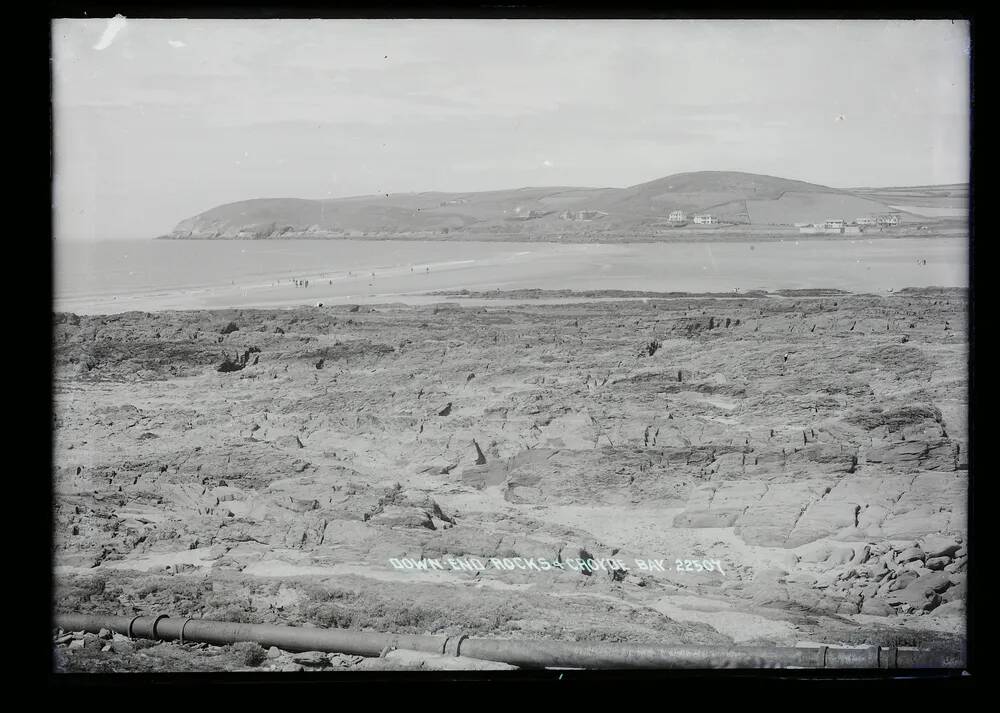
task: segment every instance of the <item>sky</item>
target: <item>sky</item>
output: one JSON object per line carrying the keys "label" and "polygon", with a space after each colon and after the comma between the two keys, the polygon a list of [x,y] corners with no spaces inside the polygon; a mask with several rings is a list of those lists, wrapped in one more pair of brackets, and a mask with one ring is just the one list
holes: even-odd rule
{"label": "sky", "polygon": [[683,171],[728,170],[767,174],[839,187],[955,183],[968,181],[970,31],[966,22],[938,21],[200,20],[119,18],[56,20],[51,27],[55,173],[52,199],[57,240],[145,239],[169,232],[179,221],[224,203],[262,197],[326,198],[380,193],[493,190],[531,186],[629,186]]}

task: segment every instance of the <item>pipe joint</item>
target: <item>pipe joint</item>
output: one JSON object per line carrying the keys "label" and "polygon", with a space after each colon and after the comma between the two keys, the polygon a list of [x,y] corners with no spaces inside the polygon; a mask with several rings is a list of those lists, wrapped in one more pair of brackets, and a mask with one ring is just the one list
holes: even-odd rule
{"label": "pipe joint", "polygon": [[184,619],[184,620],[181,624],[179,631],[179,635],[178,639],[180,644],[184,645],[184,632],[185,628],[190,621],[192,621],[192,617],[189,617]]}
{"label": "pipe joint", "polygon": [[157,626],[161,620],[169,618],[168,614],[158,614],[154,619],[151,625],[150,630],[150,638],[154,640],[158,638],[157,635]]}
{"label": "pipe joint", "polygon": [[137,615],[131,619],[128,625],[127,630],[127,634],[128,638],[133,640],[135,639],[134,630],[134,625],[136,621],[142,617],[142,615]]}
{"label": "pipe joint", "polygon": [[460,650],[461,644],[469,637],[463,633],[462,635],[449,637],[444,641],[443,654],[457,657],[460,656]]}
{"label": "pipe joint", "polygon": [[887,664],[886,668],[894,669],[898,668],[898,647],[894,645],[887,648]]}

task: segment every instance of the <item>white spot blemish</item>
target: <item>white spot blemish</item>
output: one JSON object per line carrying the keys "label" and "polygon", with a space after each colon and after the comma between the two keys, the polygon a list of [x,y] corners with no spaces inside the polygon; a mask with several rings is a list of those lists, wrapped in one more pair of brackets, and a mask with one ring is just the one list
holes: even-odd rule
{"label": "white spot blemish", "polygon": [[109,19],[106,27],[98,43],[93,46],[93,49],[100,51],[109,47],[119,33],[127,24],[126,18],[120,14],[116,14],[113,18]]}
{"label": "white spot blemish", "polygon": [[552,161],[548,160],[544,160],[543,163],[543,165],[547,167],[551,167],[554,165]]}
{"label": "white spot blemish", "polygon": [[187,45],[183,41],[175,40],[168,40],[169,45],[174,48],[182,48]]}

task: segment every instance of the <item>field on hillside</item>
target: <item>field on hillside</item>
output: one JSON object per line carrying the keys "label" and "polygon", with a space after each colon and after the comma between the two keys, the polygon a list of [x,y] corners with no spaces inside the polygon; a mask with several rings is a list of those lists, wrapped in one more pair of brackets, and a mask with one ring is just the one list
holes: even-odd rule
{"label": "field on hillside", "polygon": [[953,185],[909,187],[889,188],[870,188],[852,189],[853,194],[892,205],[950,208],[968,208],[969,202],[969,188],[967,184],[955,184]]}
{"label": "field on hillside", "polygon": [[[959,651],[964,646],[967,466],[966,291],[904,290],[888,297],[802,290],[731,298],[696,296],[623,302],[464,308],[458,305],[311,308],[55,316],[54,517],[57,610],[181,616],[381,631],[554,639],[714,644],[899,644]],[[242,650],[166,643],[147,651],[125,641],[66,636],[58,654],[64,670],[192,670],[293,669],[305,666],[285,651],[268,660]],[[401,558],[475,558],[485,563],[474,571],[396,569]],[[546,571],[488,566],[518,557],[566,564]],[[629,566],[583,571],[565,563],[616,558]],[[348,656],[321,665],[346,670],[378,665]],[[718,562],[698,571],[684,562]]]}
{"label": "field on hillside", "polygon": [[880,214],[889,211],[885,204],[846,194],[800,193],[787,192],[777,199],[764,201],[750,200],[746,202],[751,224],[785,224],[820,222],[828,218],[815,218],[821,215],[830,218],[837,218],[853,221],[860,217]]}

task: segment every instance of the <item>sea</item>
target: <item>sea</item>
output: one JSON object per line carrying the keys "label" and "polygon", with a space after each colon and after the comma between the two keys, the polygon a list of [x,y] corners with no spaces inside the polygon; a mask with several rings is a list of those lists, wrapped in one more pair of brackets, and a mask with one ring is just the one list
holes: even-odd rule
{"label": "sea", "polygon": [[853,292],[887,294],[905,287],[968,287],[969,277],[969,244],[961,237],[873,238],[844,236],[836,239],[784,239],[772,241],[567,244],[532,242],[340,240],[239,241],[131,240],[105,241],[56,241],[54,248],[54,310],[85,314],[107,314],[119,312],[358,303],[426,304],[448,300],[431,292],[533,289],[562,290],[634,290],[668,292],[732,292],[830,287]]}

